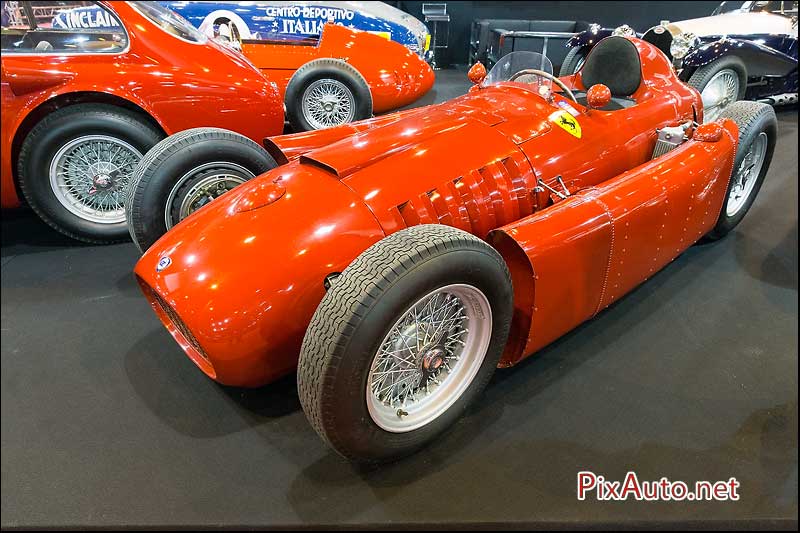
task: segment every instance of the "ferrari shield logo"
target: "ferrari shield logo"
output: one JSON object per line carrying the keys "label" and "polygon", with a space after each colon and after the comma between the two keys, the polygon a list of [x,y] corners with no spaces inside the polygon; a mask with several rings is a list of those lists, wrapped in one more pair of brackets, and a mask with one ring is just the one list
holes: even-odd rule
{"label": "ferrari shield logo", "polygon": [[553,113],[549,116],[550,121],[554,123],[575,137],[580,139],[582,134],[580,125],[575,117],[563,110],[560,110]]}

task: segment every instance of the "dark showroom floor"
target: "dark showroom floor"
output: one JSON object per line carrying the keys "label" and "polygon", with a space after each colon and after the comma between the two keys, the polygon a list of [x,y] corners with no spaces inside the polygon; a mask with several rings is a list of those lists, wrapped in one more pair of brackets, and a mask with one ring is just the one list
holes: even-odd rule
{"label": "dark showroom floor", "polygon": [[[2,527],[224,526],[267,527],[311,525],[425,525],[523,527],[633,527],[645,523],[671,526],[796,527],[798,508],[798,116],[796,107],[779,110],[779,139],[772,166],[754,208],[732,235],[716,243],[694,246],[630,295],[516,368],[498,371],[483,397],[453,429],[426,450],[397,464],[370,470],[355,467],[331,452],[314,433],[300,409],[293,376],[255,391],[219,387],[198,371],[160,324],[135,285],[131,272],[138,255],[132,243],[106,247],[84,246],[58,236],[29,212],[2,214]],[[620,481],[630,469],[642,480],[739,480],[741,499],[736,502],[606,502],[576,499],[576,476],[586,470]],[[421,103],[440,101],[464,92],[468,86],[462,71],[439,71],[436,88]]]}

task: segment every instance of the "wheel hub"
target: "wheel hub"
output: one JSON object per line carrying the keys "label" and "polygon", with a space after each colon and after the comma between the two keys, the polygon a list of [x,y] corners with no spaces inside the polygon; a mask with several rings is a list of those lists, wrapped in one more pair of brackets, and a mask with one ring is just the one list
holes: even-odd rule
{"label": "wheel hub", "polygon": [[[237,164],[223,161],[212,161],[193,168],[176,181],[171,190],[167,199],[164,219],[167,230],[191,214],[237,186],[256,176],[250,170]],[[198,180],[187,191],[184,187],[187,182]]]}
{"label": "wheel hub", "polygon": [[96,223],[113,224],[125,221],[125,216],[122,193],[130,176],[133,172],[142,155],[138,150],[123,140],[105,135],[89,135],[74,139],[62,146],[54,156],[50,164],[50,184],[56,198],[67,210],[82,219]]}
{"label": "wheel hub", "polygon": [[437,416],[457,399],[479,368],[489,342],[491,323],[488,301],[476,288],[466,285],[452,285],[433,291],[420,299],[397,320],[386,335],[372,363],[367,382],[367,403],[373,420],[385,430],[396,432],[408,431],[425,424]]}
{"label": "wheel hub", "polygon": [[215,199],[223,195],[237,185],[243,182],[243,180],[237,180],[229,183],[231,176],[223,175],[214,177],[217,181],[211,181],[199,187],[195,190],[190,192],[189,199],[189,207],[188,214],[192,213],[198,209],[210,203]]}
{"label": "wheel hub", "polygon": [[753,142],[732,179],[733,181],[728,199],[726,212],[727,216],[734,216],[747,202],[753,191],[761,171],[768,145],[767,133],[761,132]]}
{"label": "wheel hub", "polygon": [[703,101],[705,112],[705,120],[710,121],[715,120],[720,114],[723,109],[737,99],[739,90],[739,81],[736,73],[728,69],[724,69],[713,76],[708,82],[701,92],[701,96]]}
{"label": "wheel hub", "polygon": [[328,113],[332,113],[335,111],[336,105],[337,102],[333,99],[329,97],[325,98],[322,102],[322,106],[325,112]]}
{"label": "wheel hub", "polygon": [[423,356],[421,360],[423,373],[428,374],[433,374],[443,365],[445,358],[447,352],[443,346],[438,346],[427,351]]}
{"label": "wheel hub", "polygon": [[101,190],[106,190],[111,188],[114,186],[114,182],[111,176],[107,174],[99,174],[92,177],[92,181],[94,188]]}
{"label": "wheel hub", "polygon": [[320,129],[338,125],[352,121],[355,117],[355,97],[347,86],[338,80],[326,79],[315,80],[305,91],[301,99],[302,113],[313,129]]}
{"label": "wheel hub", "polygon": [[90,178],[91,186],[88,190],[89,194],[94,194],[99,192],[108,191],[110,192],[116,190],[118,185],[116,177],[119,173],[119,169],[111,162],[100,161],[89,166],[88,171]]}

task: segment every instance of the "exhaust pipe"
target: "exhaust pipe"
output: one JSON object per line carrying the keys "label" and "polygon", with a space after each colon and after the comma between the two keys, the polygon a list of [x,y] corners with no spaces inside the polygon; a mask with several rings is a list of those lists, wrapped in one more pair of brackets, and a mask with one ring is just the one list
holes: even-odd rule
{"label": "exhaust pipe", "polygon": [[759,102],[764,103],[775,106],[794,104],[798,102],[798,93],[786,93],[758,100]]}

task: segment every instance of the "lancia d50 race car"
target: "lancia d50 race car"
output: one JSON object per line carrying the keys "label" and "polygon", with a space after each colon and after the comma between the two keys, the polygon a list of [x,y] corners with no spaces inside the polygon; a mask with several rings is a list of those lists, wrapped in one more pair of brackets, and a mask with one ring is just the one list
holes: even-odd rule
{"label": "lancia d50 race car", "polygon": [[[135,267],[136,278],[159,318],[194,363],[213,380],[229,385],[260,386],[297,369],[299,397],[308,419],[325,441],[343,456],[360,461],[391,460],[413,452],[451,425],[480,393],[497,367],[512,366],[612,304],[700,239],[718,239],[733,229],[748,211],[768,169],[776,140],[776,119],[771,106],[741,101],[728,108],[719,121],[701,125],[703,109],[699,92],[678,80],[667,58],[655,46],[634,38],[610,37],[596,45],[577,74],[559,80],[544,56],[530,52],[509,53],[487,74],[479,63],[469,71],[475,84],[468,94],[449,102],[316,133],[267,139],[267,149],[282,165],[242,185],[189,216],[151,246]],[[179,136],[175,152],[143,162],[137,173],[152,178],[173,171],[180,156],[196,147]],[[234,142],[234,135],[216,131],[220,147]]]}

